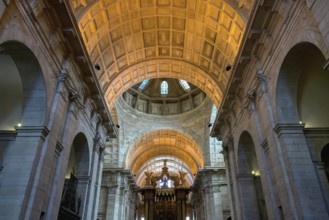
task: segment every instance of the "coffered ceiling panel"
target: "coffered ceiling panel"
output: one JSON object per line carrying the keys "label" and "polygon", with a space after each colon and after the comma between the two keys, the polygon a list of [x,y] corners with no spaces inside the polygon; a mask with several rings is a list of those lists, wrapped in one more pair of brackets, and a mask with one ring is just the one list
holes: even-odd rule
{"label": "coffered ceiling panel", "polygon": [[126,168],[131,169],[133,173],[137,174],[144,165],[145,165],[146,161],[161,155],[166,155],[175,157],[184,162],[188,167],[191,173],[196,173],[198,169],[203,167],[203,157],[201,152],[198,146],[192,139],[185,135],[176,131],[168,130],[158,130],[145,135],[138,140],[131,148],[127,157],[126,164]]}
{"label": "coffered ceiling panel", "polygon": [[[233,63],[245,29],[245,22],[241,14],[248,15],[244,12],[251,8],[251,0],[158,0],[114,0],[82,1],[72,0],[71,4],[76,16],[77,22],[92,62],[101,66],[101,70],[96,74],[111,107],[118,97],[129,87],[148,78],[163,76],[183,79],[187,80],[191,79],[195,80],[199,77],[204,78],[198,84],[191,82],[203,89],[207,88],[215,92],[217,97],[212,96],[205,91],[215,104],[219,107],[223,93],[228,83],[230,73],[224,71],[226,66]],[[164,59],[169,61],[170,70],[162,71],[158,68],[162,65]],[[157,68],[150,69],[145,66],[153,66]],[[177,61],[178,66],[172,63]],[[180,69],[177,73],[174,69]],[[155,62],[150,65],[150,61]]]}

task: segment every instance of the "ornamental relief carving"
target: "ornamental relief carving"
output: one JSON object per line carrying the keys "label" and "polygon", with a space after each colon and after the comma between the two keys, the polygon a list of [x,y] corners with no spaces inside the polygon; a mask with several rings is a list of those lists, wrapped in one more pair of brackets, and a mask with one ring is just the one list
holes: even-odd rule
{"label": "ornamental relief carving", "polygon": [[83,7],[87,6],[87,4],[86,0],[72,0],[71,3],[71,4],[74,10],[75,8],[75,10],[81,7]]}
{"label": "ornamental relief carving", "polygon": [[253,1],[251,0],[240,0],[238,5],[240,9],[241,8],[244,8],[248,10],[250,10],[252,6]]}

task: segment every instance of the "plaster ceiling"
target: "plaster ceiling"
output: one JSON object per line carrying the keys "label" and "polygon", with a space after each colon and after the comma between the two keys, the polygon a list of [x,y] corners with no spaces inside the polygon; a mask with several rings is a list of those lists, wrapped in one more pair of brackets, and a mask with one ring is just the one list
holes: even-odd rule
{"label": "plaster ceiling", "polygon": [[98,63],[101,68],[96,74],[104,93],[109,109],[113,107],[116,100],[127,89],[145,79],[167,77],[186,80],[203,90],[210,98],[218,108],[230,77],[230,73],[225,71],[226,66],[233,63],[238,51],[245,28],[245,21],[248,15],[248,11],[251,7],[252,0],[137,0],[71,0],[70,2],[92,63]]}

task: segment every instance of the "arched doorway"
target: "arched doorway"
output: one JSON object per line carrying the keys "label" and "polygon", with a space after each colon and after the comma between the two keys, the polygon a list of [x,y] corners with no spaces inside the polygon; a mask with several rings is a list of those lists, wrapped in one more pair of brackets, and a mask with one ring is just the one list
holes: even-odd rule
{"label": "arched doorway", "polygon": [[244,216],[244,219],[268,219],[265,201],[263,191],[259,168],[255,150],[255,146],[251,136],[248,132],[245,131],[241,134],[238,146],[238,179],[240,191],[240,195],[242,206],[241,215]]}
{"label": "arched doorway", "polygon": [[67,168],[64,184],[62,195],[61,204],[58,217],[59,220],[72,219],[79,219],[83,216],[87,198],[89,173],[89,150],[87,140],[83,133],[78,133],[73,142],[70,153]]}

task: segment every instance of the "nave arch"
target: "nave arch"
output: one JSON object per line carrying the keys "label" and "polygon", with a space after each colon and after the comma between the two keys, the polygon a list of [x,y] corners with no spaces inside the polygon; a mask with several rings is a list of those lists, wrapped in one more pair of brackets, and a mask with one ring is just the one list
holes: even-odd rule
{"label": "nave arch", "polygon": [[276,105],[278,121],[286,123],[298,123],[305,124],[305,128],[318,127],[329,127],[329,116],[327,113],[329,110],[329,104],[327,101],[327,94],[329,94],[329,87],[327,86],[329,82],[329,76],[327,71],[322,68],[325,62],[325,58],[320,50],[313,44],[307,42],[303,42],[292,47],[284,59],[278,76],[276,92]]}
{"label": "nave arch", "polygon": [[1,80],[0,84],[1,94],[0,100],[2,108],[0,110],[0,130],[15,130],[19,123],[21,126],[40,126],[44,124],[46,109],[46,89],[43,75],[38,60],[30,49],[22,43],[17,41],[8,41],[0,44],[0,65],[1,67],[0,72]]}
{"label": "nave arch", "polygon": [[[6,160],[7,156],[20,152],[19,146],[14,147],[15,143],[13,139],[21,129],[23,133],[25,128],[43,126],[45,122],[46,108],[46,88],[44,78],[38,61],[32,50],[22,43],[17,41],[7,41],[0,44],[0,100],[0,129],[2,132],[4,137],[0,142],[0,163],[1,169],[5,167],[10,167],[13,165],[13,161]],[[7,172],[1,172],[1,176],[5,176]]]}
{"label": "nave arch", "polygon": [[139,171],[144,170],[146,162],[162,155],[166,155],[170,157],[170,158],[174,157],[178,159],[184,163],[190,174],[195,175],[199,169],[204,167],[204,163],[203,156],[198,146],[193,139],[183,134],[176,131],[170,130],[159,130],[146,134],[139,139],[129,150],[129,152],[126,158],[126,168],[131,170],[133,174],[145,175]]}
{"label": "nave arch", "polygon": [[87,137],[83,133],[79,132],[74,138],[72,143],[70,152],[68,156],[68,159],[65,176],[65,180],[60,181],[64,181],[64,185],[60,204],[59,215],[59,219],[67,215],[64,214],[63,209],[70,210],[79,216],[86,216],[85,211],[86,211],[85,207],[87,200],[87,194],[90,187],[86,178],[89,178],[90,170],[90,155]]}
{"label": "nave arch", "polygon": [[241,211],[243,214],[245,219],[255,218],[258,219],[267,219],[267,214],[264,196],[261,178],[261,175],[255,150],[255,145],[253,139],[248,131],[243,131],[239,139],[237,153],[237,168],[238,182],[240,190],[240,197],[242,205],[242,210]]}
{"label": "nave arch", "polygon": [[329,109],[328,98],[329,90],[328,86],[329,82],[329,78],[328,71],[323,68],[326,61],[324,54],[318,46],[310,42],[305,41],[294,45],[285,56],[279,72],[276,91],[276,109],[279,122],[294,126],[303,132],[307,144],[304,148],[300,145],[299,150],[303,151],[307,150],[310,154],[310,158],[315,165],[315,172],[326,206],[329,207],[329,184],[326,171],[328,154],[327,145],[329,141],[329,118],[328,114]]}

